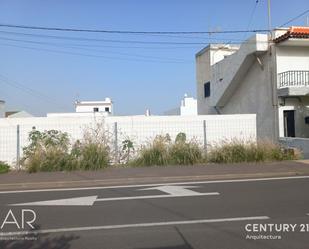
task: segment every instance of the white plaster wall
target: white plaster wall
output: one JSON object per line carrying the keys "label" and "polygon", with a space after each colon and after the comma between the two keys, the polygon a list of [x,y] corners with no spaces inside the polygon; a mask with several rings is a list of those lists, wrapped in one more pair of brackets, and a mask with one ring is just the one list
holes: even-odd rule
{"label": "white plaster wall", "polygon": [[309,71],[309,47],[304,47],[286,46],[280,45],[276,47],[277,61],[277,73],[279,73],[292,70],[305,70]]}
{"label": "white plaster wall", "polygon": [[41,131],[54,129],[63,131],[68,133],[73,142],[77,139],[81,139],[85,130],[95,127],[97,123],[103,126],[113,140],[115,136],[114,125],[117,121],[117,131],[119,147],[121,149],[121,142],[128,138],[133,141],[136,149],[150,141],[157,135],[164,135],[168,133],[173,140],[180,131],[186,133],[188,139],[194,139],[203,146],[204,140],[204,130],[203,121],[206,120],[206,130],[207,144],[219,143],[225,140],[231,140],[236,138],[242,140],[256,140],[256,115],[221,115],[187,116],[117,116],[119,117],[111,116],[105,117],[98,115],[84,117],[50,117],[30,118],[0,119],[0,160],[6,161],[12,165],[15,163],[17,150],[17,125],[20,125],[20,148],[22,153],[22,148],[28,144],[28,135],[33,127]]}
{"label": "white plaster wall", "polygon": [[191,97],[185,97],[182,101],[182,103],[180,109],[180,115],[185,116],[197,115],[197,100]]}

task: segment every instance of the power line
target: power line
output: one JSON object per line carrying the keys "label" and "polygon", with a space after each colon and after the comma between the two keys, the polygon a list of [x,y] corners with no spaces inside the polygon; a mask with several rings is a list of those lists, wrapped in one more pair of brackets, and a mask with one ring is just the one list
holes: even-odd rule
{"label": "power line", "polygon": [[[255,2],[255,3],[250,15],[248,24],[246,28],[247,29],[249,29],[251,25],[253,19],[257,6],[259,2],[259,0],[254,0]],[[243,38],[245,38],[245,34],[246,35],[245,33]]]}
{"label": "power line", "polygon": [[[127,42],[126,40],[116,40],[100,39],[94,38],[76,37],[60,36],[50,35],[38,34],[28,33],[16,32],[6,31],[0,30],[0,33],[11,35],[15,35],[26,36],[44,38],[56,39],[73,40],[83,41],[100,42]],[[200,37],[185,37],[185,38],[196,39],[202,39],[205,41],[207,40],[212,41],[230,41],[230,40],[242,42],[244,40],[240,39],[232,39],[220,38]],[[171,44],[171,45],[175,44],[179,44],[178,42],[166,42],[162,44]],[[181,42],[180,44],[187,45],[192,45],[192,43]],[[131,41],[127,41],[131,43],[137,42],[137,43],[141,41],[138,41],[130,40]],[[184,38],[182,35],[182,37],[176,36],[172,36],[172,37],[173,38]],[[199,44],[205,44],[205,42],[204,43],[200,42],[196,43]],[[171,37],[166,35],[163,37]],[[156,42],[152,42],[151,44],[155,43]],[[145,44],[144,40],[143,43]]]}
{"label": "power line", "polygon": [[162,63],[176,63],[180,64],[187,63],[191,63],[188,61],[184,61],[164,60],[158,60],[152,59],[154,60],[140,59],[132,58],[114,57],[106,56],[90,54],[80,53],[66,51],[60,50],[56,50],[41,48],[32,47],[15,45],[12,44],[0,43],[0,45],[12,47],[20,48],[37,51],[43,51],[57,53],[62,54],[75,55],[89,57],[106,59],[113,60],[133,61],[138,62],[143,62]]}
{"label": "power line", "polygon": [[278,27],[282,27],[285,26],[290,23],[294,21],[303,16],[309,12],[309,9],[306,10],[300,14],[294,17],[281,25]]}
{"label": "power line", "polygon": [[[150,44],[169,45],[204,45],[208,43],[206,42],[178,42],[158,41],[150,41],[130,40],[124,40],[104,39],[87,38],[83,37],[68,37],[64,36],[44,35],[36,34],[32,34],[31,35],[32,36],[49,38],[58,39],[72,40],[85,41],[101,42],[114,43],[120,43],[139,44]],[[25,35],[29,35],[31,34],[29,34],[21,33],[21,34]],[[2,31],[0,31],[0,32],[4,32]]]}
{"label": "power line", "polygon": [[121,34],[218,34],[239,33],[246,33],[250,32],[254,33],[259,32],[268,32],[269,30],[262,29],[254,30],[256,29],[250,30],[234,30],[212,31],[139,31],[117,30],[110,30],[92,29],[88,29],[66,28],[54,27],[32,26],[23,25],[5,24],[0,24],[0,27],[12,28],[25,29],[38,30],[53,31],[74,32],[79,32],[100,33]]}
{"label": "power line", "polygon": [[79,47],[78,45],[72,44],[67,44],[55,43],[45,42],[33,41],[17,39],[13,39],[4,37],[0,37],[0,40],[4,40],[16,42],[28,43],[33,44],[46,45],[51,46],[68,48],[75,49],[91,51],[98,52],[113,54],[117,54],[120,55],[137,57],[144,58],[167,60],[176,61],[181,61],[185,62],[186,61],[185,59],[175,58],[170,58],[154,56],[145,55],[133,54],[129,53],[117,52],[106,50],[95,49],[91,48]]}
{"label": "power line", "polygon": [[14,80],[10,79],[7,77],[1,74],[0,75],[0,82],[4,83],[13,87],[29,94],[34,97],[39,98],[52,104],[56,105],[60,108],[64,110],[68,109],[64,107],[59,105],[59,102],[55,99],[53,99],[46,95],[36,90],[22,84],[21,84]]}

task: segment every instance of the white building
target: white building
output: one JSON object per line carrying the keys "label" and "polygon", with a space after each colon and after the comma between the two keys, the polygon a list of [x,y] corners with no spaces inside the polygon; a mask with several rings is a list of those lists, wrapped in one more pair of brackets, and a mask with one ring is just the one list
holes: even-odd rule
{"label": "white building", "polygon": [[108,114],[113,114],[113,103],[111,99],[106,97],[104,101],[76,101],[75,104],[76,113],[83,113],[104,112]]}
{"label": "white building", "polygon": [[280,137],[302,137],[309,138],[309,38],[309,27],[292,27],[273,30],[272,39],[266,34],[256,34],[239,46],[221,45],[211,45],[196,53],[198,114],[230,114],[257,113],[257,135],[261,138],[270,138],[276,140]]}
{"label": "white building", "polygon": [[192,97],[188,97],[188,96],[186,93],[181,101],[180,107],[174,108],[163,113],[166,115],[173,115],[188,116],[197,115],[197,100]]}
{"label": "white building", "polygon": [[309,31],[309,27],[292,27],[273,30],[271,37],[266,34],[256,34],[239,46],[221,45],[210,45],[196,54],[196,63],[198,114],[257,114],[257,138],[266,138],[275,141],[287,141],[290,146],[298,145],[309,157]]}

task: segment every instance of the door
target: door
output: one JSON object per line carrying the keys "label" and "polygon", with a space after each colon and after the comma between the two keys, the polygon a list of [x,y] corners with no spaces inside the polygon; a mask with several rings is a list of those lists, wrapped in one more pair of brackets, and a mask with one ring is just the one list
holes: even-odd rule
{"label": "door", "polygon": [[287,137],[295,137],[295,111],[293,110],[285,110],[284,113],[284,136]]}

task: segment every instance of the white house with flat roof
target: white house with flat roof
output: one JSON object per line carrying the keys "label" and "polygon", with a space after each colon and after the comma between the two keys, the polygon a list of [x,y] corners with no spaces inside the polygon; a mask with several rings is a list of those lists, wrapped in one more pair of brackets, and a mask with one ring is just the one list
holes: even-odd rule
{"label": "white house with flat roof", "polygon": [[292,27],[276,29],[270,34],[256,34],[240,45],[210,45],[196,54],[197,97],[199,114],[232,114],[257,113],[257,137],[262,138],[268,138],[276,141],[280,137],[294,137],[309,138],[309,27]]}
{"label": "white house with flat roof", "polygon": [[111,99],[109,98],[105,98],[105,100],[101,101],[76,101],[75,103],[75,107],[76,113],[83,113],[102,112],[100,113],[104,112],[108,114],[113,114],[113,103]]}

